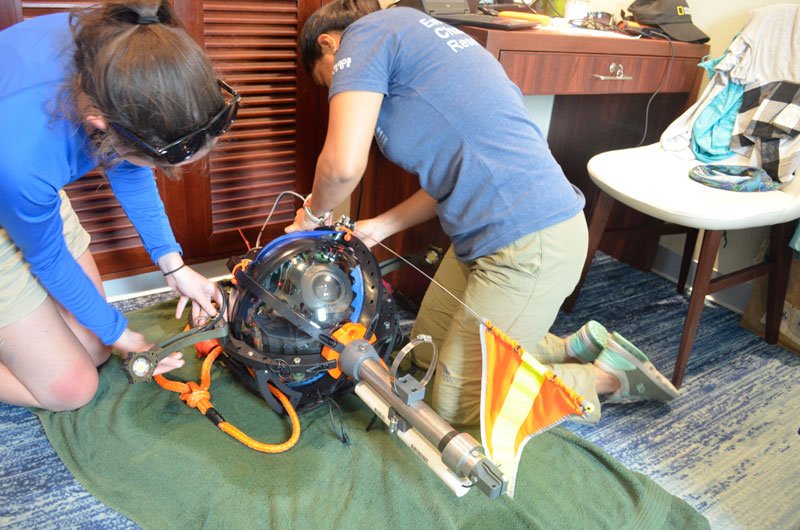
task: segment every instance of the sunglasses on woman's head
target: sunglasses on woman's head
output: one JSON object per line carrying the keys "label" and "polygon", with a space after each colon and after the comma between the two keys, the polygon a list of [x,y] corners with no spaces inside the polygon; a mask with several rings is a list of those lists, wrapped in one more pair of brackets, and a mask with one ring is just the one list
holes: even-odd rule
{"label": "sunglasses on woman's head", "polygon": [[219,86],[234,98],[219,112],[215,115],[202,127],[160,148],[156,148],[134,133],[120,124],[111,122],[110,126],[121,136],[143,150],[150,157],[157,160],[162,159],[172,166],[190,159],[206,145],[206,136],[217,137],[225,133],[231,126],[237,115],[241,97],[238,92],[222,80],[218,80]]}

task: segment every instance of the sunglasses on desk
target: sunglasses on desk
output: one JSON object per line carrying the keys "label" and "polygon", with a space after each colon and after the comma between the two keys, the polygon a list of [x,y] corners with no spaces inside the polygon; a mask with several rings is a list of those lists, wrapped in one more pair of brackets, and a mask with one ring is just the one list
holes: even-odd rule
{"label": "sunglasses on desk", "polygon": [[573,26],[588,29],[592,29],[604,31],[617,31],[618,29],[613,16],[611,13],[603,12],[588,12],[585,18],[569,20],[569,23]]}
{"label": "sunglasses on desk", "polygon": [[121,136],[136,146],[153,159],[166,161],[169,165],[175,165],[190,159],[206,145],[206,136],[218,137],[225,133],[232,125],[237,115],[241,96],[238,92],[222,80],[218,80],[219,87],[232,96],[232,100],[202,127],[160,148],[155,147],[125,127],[112,121],[109,125]]}

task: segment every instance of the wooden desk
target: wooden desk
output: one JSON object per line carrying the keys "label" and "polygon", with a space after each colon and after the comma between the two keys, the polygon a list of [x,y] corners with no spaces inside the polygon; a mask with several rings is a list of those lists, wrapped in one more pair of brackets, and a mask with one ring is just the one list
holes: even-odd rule
{"label": "wooden desk", "polygon": [[[548,138],[551,151],[569,179],[586,194],[588,208],[592,206],[597,190],[586,172],[586,163],[593,155],[608,150],[635,146],[642,138],[647,124],[646,144],[657,141],[662,131],[696,99],[704,71],[696,65],[708,52],[708,46],[648,39],[617,38],[600,35],[570,35],[539,29],[510,31],[465,27],[464,31],[473,37],[496,57],[524,95],[555,95]],[[377,151],[365,177],[360,203],[352,208],[358,218],[365,218],[386,210],[418,189],[417,179],[385,160]],[[430,243],[446,248],[447,240],[436,222],[430,222],[389,241],[391,247],[405,254],[421,252]],[[657,237],[649,237],[644,246],[609,242],[600,248],[637,267],[649,270],[657,247]],[[427,284],[419,274],[409,270],[390,278],[391,284],[418,301]],[[621,206],[613,215],[609,227],[630,228],[650,225],[652,220]]]}
{"label": "wooden desk", "polygon": [[[674,42],[672,46],[675,53],[670,52],[670,43],[662,40],[604,36],[600,32],[583,35],[566,34],[540,29],[517,31],[505,31],[466,27],[466,31],[496,57],[509,75],[525,95],[548,94],[563,95],[610,94],[628,94],[662,92],[695,95],[702,78],[702,71],[696,65],[708,51],[708,46]],[[670,55],[674,55],[673,67],[666,85],[659,89],[670,62]],[[613,74],[619,70],[619,78]]]}

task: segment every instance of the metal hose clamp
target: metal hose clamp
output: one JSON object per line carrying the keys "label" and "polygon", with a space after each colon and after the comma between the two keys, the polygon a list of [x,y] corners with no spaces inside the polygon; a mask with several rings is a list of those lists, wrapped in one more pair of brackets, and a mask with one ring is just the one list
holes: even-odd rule
{"label": "metal hose clamp", "polygon": [[427,371],[420,384],[424,388],[433,376],[438,360],[438,350],[431,336],[422,334],[412,339],[399,351],[392,364],[390,372],[393,385],[396,380],[396,373],[402,361],[409,352],[420,344],[430,344],[433,349],[433,353],[430,364]]}

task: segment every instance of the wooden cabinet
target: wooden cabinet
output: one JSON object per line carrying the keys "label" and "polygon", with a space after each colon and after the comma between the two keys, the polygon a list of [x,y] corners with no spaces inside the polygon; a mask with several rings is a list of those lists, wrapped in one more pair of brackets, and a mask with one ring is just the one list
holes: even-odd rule
{"label": "wooden cabinet", "polygon": [[[703,72],[696,65],[708,52],[708,46],[654,39],[638,39],[599,32],[562,33],[544,28],[518,31],[504,31],[481,28],[465,27],[464,30],[497,57],[511,79],[515,81],[525,95],[542,94],[568,95],[573,94],[607,94],[665,92],[680,92],[695,96]],[[609,75],[610,64],[623,65],[624,75],[633,78],[619,84],[607,84],[597,79],[596,75]],[[666,75],[668,80],[665,85],[660,84]]]}
{"label": "wooden cabinet", "polygon": [[[306,193],[310,190],[314,165],[324,134],[320,117],[326,113],[326,100],[299,64],[297,40],[304,20],[321,4],[321,0],[173,0],[173,6],[190,34],[205,48],[222,77],[243,95],[238,120],[208,158],[187,168],[180,180],[172,181],[157,173],[159,188],[176,237],[183,247],[185,261],[192,263],[227,257],[247,249],[239,230],[252,244],[276,197],[283,191],[296,190]],[[68,186],[67,191],[82,222],[92,236],[91,250],[105,279],[151,270],[153,265],[103,176],[95,172]],[[97,3],[93,1],[53,3],[41,0],[5,0],[0,5],[0,29],[27,18]],[[286,196],[274,213],[261,241],[277,236],[293,217],[296,206],[293,198]]]}
{"label": "wooden cabinet", "polygon": [[627,55],[591,54],[540,53],[513,51],[501,52],[499,60],[511,78],[525,94],[555,94],[562,95],[651,93],[657,90],[664,92],[691,92],[695,82],[697,60],[683,58],[674,60],[673,71],[665,83],[664,77],[671,59],[658,57],[644,57]]}

